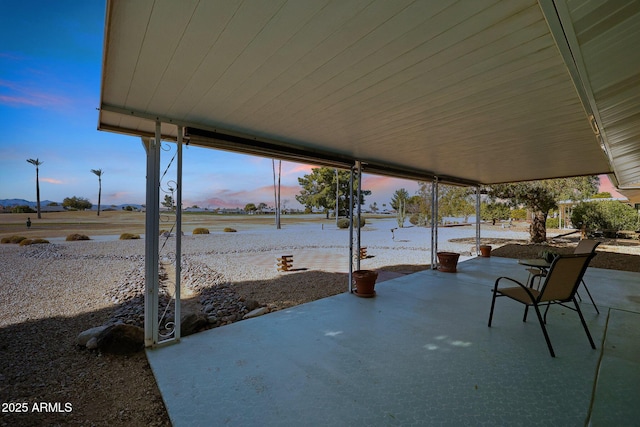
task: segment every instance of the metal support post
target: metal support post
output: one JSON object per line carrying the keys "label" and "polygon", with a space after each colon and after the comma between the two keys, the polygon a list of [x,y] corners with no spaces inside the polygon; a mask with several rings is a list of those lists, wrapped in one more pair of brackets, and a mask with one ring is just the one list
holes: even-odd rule
{"label": "metal support post", "polygon": [[481,201],[480,186],[477,186],[476,189],[476,255],[480,254],[481,232],[481,227],[480,229],[481,221],[481,217],[480,213]]}
{"label": "metal support post", "polygon": [[354,171],[353,166],[350,170],[349,191],[349,197],[348,201],[349,207],[348,211],[349,215],[349,247],[349,269],[348,282],[349,280],[348,288],[349,292],[353,292],[353,286],[352,282],[353,278],[352,274],[353,274],[353,221],[353,191],[354,175]]}
{"label": "metal support post", "polygon": [[183,127],[179,126],[177,128],[177,179],[176,233],[176,243],[175,274],[174,323],[175,327],[174,332],[174,339],[179,342],[181,335],[181,312],[180,308],[181,302],[181,255],[182,221],[182,187],[183,183],[182,179],[183,175],[182,168]]}
{"label": "metal support post", "polygon": [[438,178],[434,177],[432,184],[432,204],[431,227],[431,269],[437,269],[438,260],[437,262],[438,240]]}
{"label": "metal support post", "polygon": [[156,122],[155,138],[143,140],[147,153],[146,205],[145,222],[145,319],[144,324],[145,328],[145,346],[149,347],[155,345],[158,341],[158,304],[159,280],[159,183],[161,139],[160,122]]}
{"label": "metal support post", "polygon": [[336,198],[335,213],[336,227],[338,227],[339,215],[339,175],[337,167],[335,170],[336,176]]}
{"label": "metal support post", "polygon": [[357,160],[355,165],[357,170],[357,194],[356,198],[357,214],[357,234],[356,241],[357,245],[356,256],[356,270],[360,270],[360,266],[361,256],[360,257],[361,249],[361,207],[360,202],[361,198],[362,176],[362,163]]}

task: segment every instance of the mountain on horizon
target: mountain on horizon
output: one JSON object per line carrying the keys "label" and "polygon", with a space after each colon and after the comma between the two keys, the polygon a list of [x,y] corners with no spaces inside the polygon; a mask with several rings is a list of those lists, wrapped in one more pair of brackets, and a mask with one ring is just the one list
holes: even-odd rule
{"label": "mountain on horizon", "polygon": [[[0,199],[0,206],[8,207],[17,206],[22,206],[26,205],[36,210],[37,202],[33,201],[29,201],[24,199]],[[115,205],[102,204],[101,207],[102,210],[115,207],[117,210],[121,210],[125,207],[130,206],[136,209],[141,209],[143,205],[132,203],[127,203],[123,204]],[[55,202],[48,200],[41,201],[41,207],[47,206],[51,203],[56,203],[61,206],[63,202]],[[90,210],[97,210],[97,204],[94,204]]]}

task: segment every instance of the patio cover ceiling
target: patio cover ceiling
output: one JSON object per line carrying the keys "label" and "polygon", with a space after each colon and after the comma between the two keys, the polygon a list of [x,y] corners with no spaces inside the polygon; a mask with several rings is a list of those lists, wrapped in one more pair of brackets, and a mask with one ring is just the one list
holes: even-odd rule
{"label": "patio cover ceiling", "polygon": [[345,168],[357,160],[365,162],[365,171],[420,180],[437,176],[446,181],[467,184],[485,184],[592,174],[613,173],[619,187],[640,187],[640,56],[636,47],[640,36],[640,1],[489,0],[457,1],[368,0],[160,1],[147,0],[129,1],[109,0],[107,5],[99,129],[141,136],[154,136],[155,120],[161,120],[163,137],[176,139],[176,125],[184,125],[190,144]]}

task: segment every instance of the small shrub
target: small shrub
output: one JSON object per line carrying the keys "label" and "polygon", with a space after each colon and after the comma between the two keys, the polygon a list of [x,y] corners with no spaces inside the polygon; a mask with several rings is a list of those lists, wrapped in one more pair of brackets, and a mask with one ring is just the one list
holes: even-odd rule
{"label": "small shrub", "polygon": [[26,239],[26,237],[22,236],[12,235],[14,236],[6,237],[5,237],[1,239],[1,243],[5,243],[18,244],[22,241]]}
{"label": "small shrub", "polygon": [[198,227],[200,228],[195,228],[192,233],[193,235],[200,234],[210,234],[209,229],[205,228]]}
{"label": "small shrub", "polygon": [[527,213],[526,209],[512,209],[510,213],[510,217],[515,220],[526,220],[527,214]]}
{"label": "small shrub", "polygon": [[90,240],[90,238],[86,235],[75,233],[73,234],[71,234],[66,237],[66,241],[75,241],[86,240]]}
{"label": "small shrub", "polygon": [[36,211],[27,205],[19,205],[21,206],[16,206],[10,211],[13,213],[35,213]]}
{"label": "small shrub", "polygon": [[[342,218],[338,220],[337,224],[338,228],[343,229],[345,229],[349,227],[349,219],[347,218]],[[365,218],[361,217],[360,220],[360,227],[363,227],[366,223],[366,222]],[[356,218],[354,218],[354,226],[356,226]]]}
{"label": "small shrub", "polygon": [[37,239],[24,239],[20,241],[19,245],[21,246],[25,246],[35,244],[43,244],[50,243],[48,240],[40,238],[35,238]]}
{"label": "small shrub", "polygon": [[546,228],[549,229],[555,229],[559,228],[559,218],[557,217],[553,218],[547,218],[546,223]]}
{"label": "small shrub", "polygon": [[140,235],[138,234],[126,233],[122,233],[124,234],[121,234],[119,239],[121,240],[125,240],[140,239]]}
{"label": "small shrub", "polygon": [[237,232],[237,230],[233,228],[227,227],[222,231],[227,232]]}
{"label": "small shrub", "polygon": [[424,227],[425,225],[426,227],[428,223],[428,219],[427,216],[421,213],[415,213],[410,216],[409,221],[412,225]]}

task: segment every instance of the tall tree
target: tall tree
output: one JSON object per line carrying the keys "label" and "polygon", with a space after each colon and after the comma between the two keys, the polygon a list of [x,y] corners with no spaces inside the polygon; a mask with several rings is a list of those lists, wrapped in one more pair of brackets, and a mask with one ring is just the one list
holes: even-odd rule
{"label": "tall tree", "polygon": [[596,176],[545,180],[493,185],[488,187],[487,194],[494,200],[507,200],[512,207],[524,206],[532,212],[532,220],[530,228],[530,239],[532,243],[546,242],[546,219],[550,210],[557,208],[557,202],[564,199],[581,200],[588,198],[597,192],[600,179]]}
{"label": "tall tree", "polygon": [[[351,209],[357,205],[355,199],[357,197],[354,189],[354,200],[349,209],[349,193],[350,171],[346,170],[340,170],[337,175],[334,169],[326,167],[320,168],[313,168],[311,173],[297,179],[302,188],[299,194],[295,196],[297,201],[308,209],[315,208],[323,208],[327,219],[329,218],[329,211],[338,207],[337,217],[342,211],[346,216],[350,216]],[[371,191],[362,189],[359,204],[364,204],[365,196],[371,195]],[[357,188],[358,183],[358,179],[354,178],[354,187]]]}
{"label": "tall tree", "polygon": [[43,162],[39,161],[39,159],[35,158],[37,159],[29,159],[25,160],[29,163],[30,163],[36,167],[36,184],[37,206],[37,218],[41,220],[41,207],[40,200],[39,179],[39,165],[43,164]]}
{"label": "tall tree", "polygon": [[451,216],[456,217],[463,216],[466,223],[469,217],[475,213],[475,206],[472,200],[474,189],[467,187],[463,187],[447,185],[441,185],[438,193],[439,195],[439,203],[438,201],[439,213],[443,216]]}
{"label": "tall tree", "polygon": [[91,169],[92,174],[93,173],[98,177],[99,181],[99,188],[98,203],[97,216],[101,215],[100,214],[101,204],[101,178],[103,174],[103,173],[102,169]]}
{"label": "tall tree", "polygon": [[396,217],[398,226],[403,229],[406,216],[407,203],[409,199],[409,195],[408,191],[404,188],[400,188],[394,192],[391,202],[392,208],[396,210]]}

